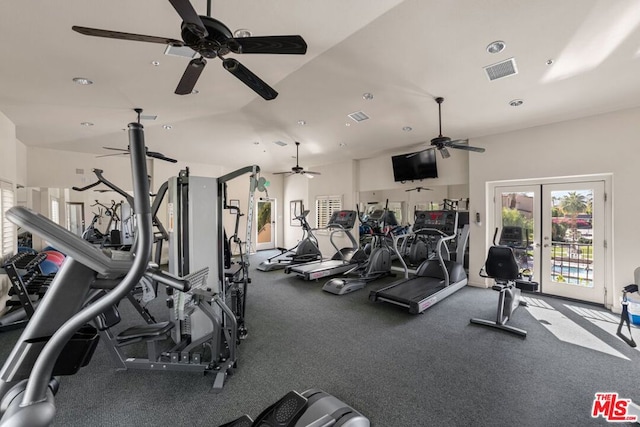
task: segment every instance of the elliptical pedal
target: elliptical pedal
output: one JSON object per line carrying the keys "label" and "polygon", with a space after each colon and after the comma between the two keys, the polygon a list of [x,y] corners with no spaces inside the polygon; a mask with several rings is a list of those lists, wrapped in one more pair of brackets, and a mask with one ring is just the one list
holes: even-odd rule
{"label": "elliptical pedal", "polygon": [[308,400],[296,391],[290,391],[278,401],[264,410],[257,418],[253,424],[257,426],[284,427],[293,426],[295,422],[299,419],[306,409]]}
{"label": "elliptical pedal", "polygon": [[218,426],[221,427],[252,427],[253,425],[253,420],[246,414],[235,420],[225,424]]}

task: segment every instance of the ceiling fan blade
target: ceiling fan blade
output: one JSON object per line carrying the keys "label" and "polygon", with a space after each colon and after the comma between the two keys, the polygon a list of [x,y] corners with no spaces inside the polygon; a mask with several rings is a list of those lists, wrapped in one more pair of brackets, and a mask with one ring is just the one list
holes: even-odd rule
{"label": "ceiling fan blade", "polygon": [[234,53],[243,54],[250,54],[254,53],[261,54],[305,54],[307,50],[307,44],[301,36],[297,35],[287,35],[283,36],[270,36],[252,37],[236,38],[230,39],[229,47]]}
{"label": "ceiling fan blade", "polygon": [[416,152],[410,153],[405,156],[405,158],[411,158],[424,152],[428,150],[431,150],[435,148],[431,147]]}
{"label": "ceiling fan blade", "polygon": [[466,140],[455,140],[447,143],[444,145],[450,148],[461,149],[463,150],[477,152],[481,153],[485,152],[485,149],[480,147],[475,147],[467,145],[468,143],[468,139],[464,139]]}
{"label": "ceiling fan blade", "polygon": [[129,154],[128,150],[127,152],[119,153],[109,154],[103,155],[99,155],[95,157],[97,158],[107,157],[116,156],[120,156],[127,155]]}
{"label": "ceiling fan blade", "polygon": [[191,60],[188,65],[177,87],[174,94],[183,95],[191,94],[207,62],[204,58],[200,57]]}
{"label": "ceiling fan blade", "polygon": [[177,163],[177,160],[164,156],[162,153],[150,151],[146,152],[147,157],[149,157],[165,161],[172,163]]}
{"label": "ceiling fan blade", "polygon": [[451,145],[448,147],[456,149],[460,149],[468,151],[476,152],[481,153],[485,152],[485,149],[480,147],[476,147],[464,145]]}
{"label": "ceiling fan blade", "polygon": [[282,174],[290,175],[294,173],[290,171],[289,171],[285,171],[287,172],[276,172],[272,173],[274,174],[284,175]]}
{"label": "ceiling fan blade", "polygon": [[128,153],[129,151],[128,149],[124,149],[111,147],[101,147],[104,149],[111,150],[120,151]]}
{"label": "ceiling fan blade", "polygon": [[321,175],[321,173],[319,172],[308,171],[304,171],[301,173],[312,175]]}
{"label": "ceiling fan blade", "polygon": [[443,146],[444,147],[437,149],[439,150],[441,155],[443,159],[451,157],[450,156],[450,154],[447,148]]}
{"label": "ceiling fan blade", "polygon": [[172,5],[180,16],[187,27],[201,38],[207,37],[208,33],[202,21],[199,16],[196,12],[189,0],[169,0]]}
{"label": "ceiling fan blade", "polygon": [[153,43],[166,44],[174,46],[184,46],[184,42],[174,39],[163,37],[152,36],[121,32],[77,26],[72,26],[72,30],[84,35],[108,38],[135,41],[149,42]]}
{"label": "ceiling fan blade", "polygon": [[236,60],[231,58],[225,58],[223,61],[223,67],[253,90],[267,101],[275,99],[279,93],[277,92],[253,73],[247,68]]}

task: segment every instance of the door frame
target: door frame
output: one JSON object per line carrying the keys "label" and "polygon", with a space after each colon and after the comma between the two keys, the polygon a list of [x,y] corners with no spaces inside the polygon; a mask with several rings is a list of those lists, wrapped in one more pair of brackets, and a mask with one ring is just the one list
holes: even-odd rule
{"label": "door frame", "polygon": [[[612,174],[595,174],[591,175],[567,176],[513,180],[486,182],[487,206],[487,211],[485,215],[487,219],[487,227],[485,231],[485,254],[492,244],[493,234],[496,227],[501,226],[497,221],[496,206],[500,201],[495,200],[496,187],[541,186],[552,184],[565,184],[598,181],[604,181],[604,234],[603,238],[605,246],[603,255],[604,259],[604,294],[602,303],[609,309],[613,306],[615,296],[613,290],[615,282],[613,264],[614,253],[613,234],[613,211],[612,194],[613,178]],[[542,231],[540,228],[536,237],[542,237]],[[533,244],[540,244],[541,242],[537,240]]]}
{"label": "door frame", "polygon": [[[277,202],[275,198],[267,197],[261,197],[256,200],[255,221],[255,247],[256,251],[262,250],[275,249],[277,244],[277,238],[276,240],[278,226],[277,221]],[[261,202],[267,202],[271,203],[271,241],[269,242],[260,243],[258,237],[260,231],[258,226],[259,216],[259,206]]]}

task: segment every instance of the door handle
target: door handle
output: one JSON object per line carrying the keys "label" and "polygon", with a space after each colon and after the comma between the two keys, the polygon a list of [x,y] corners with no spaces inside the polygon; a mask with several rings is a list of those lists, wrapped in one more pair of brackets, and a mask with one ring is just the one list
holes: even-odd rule
{"label": "door handle", "polygon": [[544,248],[551,246],[548,244],[544,244],[543,247],[546,247]]}

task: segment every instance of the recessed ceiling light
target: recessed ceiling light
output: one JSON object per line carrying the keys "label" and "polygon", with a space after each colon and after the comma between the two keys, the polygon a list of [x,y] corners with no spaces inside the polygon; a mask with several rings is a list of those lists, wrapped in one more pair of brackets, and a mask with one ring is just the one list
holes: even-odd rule
{"label": "recessed ceiling light", "polygon": [[504,41],[494,41],[488,45],[486,49],[488,53],[495,54],[502,52],[505,49],[506,45]]}
{"label": "recessed ceiling light", "polygon": [[90,79],[82,77],[76,77],[72,79],[76,84],[85,85],[89,85],[93,84],[93,80],[92,82]]}
{"label": "recessed ceiling light", "polygon": [[408,126],[404,126],[402,129],[403,131],[408,132],[412,131],[412,127]]}
{"label": "recessed ceiling light", "polygon": [[254,146],[255,145],[259,145],[261,143],[258,141],[253,141]]}
{"label": "recessed ceiling light", "polygon": [[521,106],[524,102],[522,99],[515,99],[509,102],[509,104],[510,106],[515,107]]}
{"label": "recessed ceiling light", "polygon": [[83,126],[87,127],[94,126],[94,123],[90,122],[81,122],[80,124]]}
{"label": "recessed ceiling light", "polygon": [[150,63],[154,66],[159,66],[160,64],[160,62],[156,60],[155,60]]}
{"label": "recessed ceiling light", "polygon": [[546,61],[546,65],[551,65],[555,62],[554,61],[553,59],[549,59]]}
{"label": "recessed ceiling light", "polygon": [[347,123],[349,122],[345,123],[346,128],[347,127],[350,127],[351,125],[351,123]]}
{"label": "recessed ceiling light", "polygon": [[167,130],[171,130],[172,129],[172,125],[166,124],[162,126],[164,127],[163,128]]}
{"label": "recessed ceiling light", "polygon": [[345,147],[347,144],[343,142],[341,142],[337,144],[341,147]]}
{"label": "recessed ceiling light", "polygon": [[192,94],[199,94],[199,90],[195,89],[193,89],[191,93]]}
{"label": "recessed ceiling light", "polygon": [[369,92],[362,94],[363,99],[368,100],[372,100],[374,97],[372,93],[367,93]]}
{"label": "recessed ceiling light", "polygon": [[304,120],[298,120],[297,123],[298,125],[303,126],[307,124],[308,123]]}
{"label": "recessed ceiling light", "polygon": [[251,37],[252,35],[251,31],[247,29],[236,29],[233,34],[235,38],[238,38]]}

